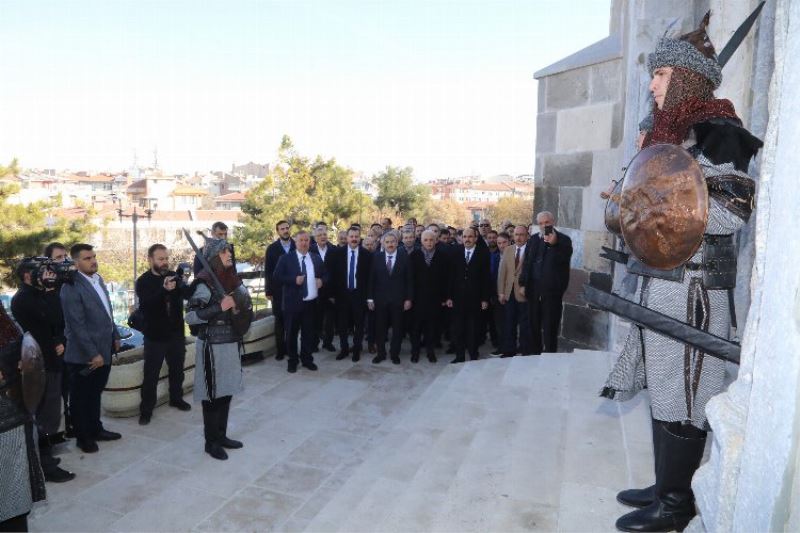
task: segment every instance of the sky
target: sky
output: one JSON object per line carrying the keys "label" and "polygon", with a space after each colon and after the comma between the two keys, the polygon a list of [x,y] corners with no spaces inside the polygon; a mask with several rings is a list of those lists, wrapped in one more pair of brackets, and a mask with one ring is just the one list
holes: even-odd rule
{"label": "sky", "polygon": [[290,136],[301,155],[329,157],[368,176],[388,165],[411,166],[417,179],[504,174],[533,174],[537,85],[532,73],[608,35],[610,0],[277,0],[185,0],[0,0],[0,165],[18,156],[23,167],[120,171],[131,166],[135,153],[141,166],[150,166],[157,148],[159,166],[169,173],[229,169],[232,163],[273,161],[283,134]]}

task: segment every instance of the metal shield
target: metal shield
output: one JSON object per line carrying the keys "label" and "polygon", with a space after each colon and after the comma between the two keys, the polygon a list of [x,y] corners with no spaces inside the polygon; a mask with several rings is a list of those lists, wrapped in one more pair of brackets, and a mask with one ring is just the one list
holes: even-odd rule
{"label": "metal shield", "polygon": [[653,268],[668,270],[682,265],[692,257],[701,245],[707,223],[709,203],[708,192],[703,172],[696,160],[681,146],[668,144],[656,144],[641,150],[633,160],[627,169],[620,198],[620,224],[622,234],[633,255],[644,264]]}
{"label": "metal shield", "polygon": [[605,227],[612,233],[617,235],[621,235],[620,216],[619,203],[624,179],[620,179],[615,185],[607,201],[604,216]]}
{"label": "metal shield", "polygon": [[239,335],[244,336],[249,329],[254,316],[251,296],[247,288],[241,283],[234,291],[232,295],[236,304],[237,313],[232,314],[232,324],[235,332]]}
{"label": "metal shield", "polygon": [[46,382],[46,378],[43,355],[38,344],[31,334],[28,332],[23,335],[21,353],[21,369],[23,401],[26,408],[30,414],[35,414],[45,390]]}

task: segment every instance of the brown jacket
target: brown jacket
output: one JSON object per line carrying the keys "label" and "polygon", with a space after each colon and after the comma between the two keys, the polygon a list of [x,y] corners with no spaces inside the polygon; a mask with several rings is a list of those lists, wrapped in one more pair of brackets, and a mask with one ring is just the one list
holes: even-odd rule
{"label": "brown jacket", "polygon": [[517,245],[509,245],[504,252],[499,266],[497,287],[498,295],[504,295],[507,301],[510,297],[512,289],[515,291],[515,299],[520,302],[526,301],[524,292],[524,288],[519,286],[519,277],[523,266],[525,251],[520,252],[520,257],[519,264],[515,270],[515,257]]}

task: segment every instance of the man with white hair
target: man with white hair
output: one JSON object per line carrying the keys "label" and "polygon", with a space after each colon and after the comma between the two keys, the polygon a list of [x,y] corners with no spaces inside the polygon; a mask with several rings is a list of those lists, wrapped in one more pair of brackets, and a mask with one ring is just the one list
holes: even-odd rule
{"label": "man with white hair", "polygon": [[550,211],[542,211],[535,217],[541,231],[531,237],[526,247],[524,263],[519,278],[519,283],[529,304],[529,315],[531,327],[532,354],[541,354],[543,347],[545,352],[556,352],[561,319],[563,295],[567,288],[569,282],[572,247],[571,239],[565,234],[555,229],[555,218]]}

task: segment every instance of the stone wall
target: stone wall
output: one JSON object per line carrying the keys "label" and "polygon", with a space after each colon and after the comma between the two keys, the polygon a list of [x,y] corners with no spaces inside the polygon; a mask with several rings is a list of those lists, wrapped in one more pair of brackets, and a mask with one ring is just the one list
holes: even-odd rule
{"label": "stone wall", "polygon": [[612,246],[612,236],[606,231],[603,221],[604,203],[599,196],[611,179],[619,177],[621,156],[619,148],[622,139],[624,115],[623,96],[624,80],[621,39],[617,33],[535,74],[538,84],[538,103],[534,207],[536,212],[551,211],[556,217],[556,226],[571,237],[574,249],[569,287],[565,296],[561,335],[565,347],[597,348],[606,349],[608,344],[609,320],[607,313],[589,309],[582,296],[583,285],[589,282],[610,288],[612,271],[608,262],[597,257],[602,246]]}

